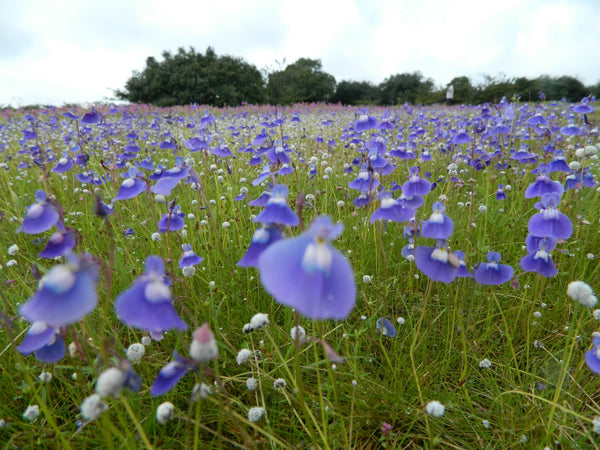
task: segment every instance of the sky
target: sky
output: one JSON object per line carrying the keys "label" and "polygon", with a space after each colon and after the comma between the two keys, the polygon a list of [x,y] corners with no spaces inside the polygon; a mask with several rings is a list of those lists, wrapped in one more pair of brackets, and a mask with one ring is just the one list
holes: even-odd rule
{"label": "sky", "polygon": [[484,76],[503,77],[574,76],[588,86],[600,82],[600,0],[278,0],[107,0],[95,1],[73,0],[0,0],[0,106],[24,106],[30,104],[51,104],[108,102],[114,98],[114,91],[122,88],[135,71],[143,71],[147,57],[153,56],[160,61],[163,51],[176,52],[179,47],[192,48],[203,53],[209,45],[220,55],[239,57],[261,70],[278,70],[302,57],[321,60],[323,69],[338,80],[369,81],[377,85],[392,74],[419,71],[441,88],[457,76],[468,76],[474,85],[483,82]]}

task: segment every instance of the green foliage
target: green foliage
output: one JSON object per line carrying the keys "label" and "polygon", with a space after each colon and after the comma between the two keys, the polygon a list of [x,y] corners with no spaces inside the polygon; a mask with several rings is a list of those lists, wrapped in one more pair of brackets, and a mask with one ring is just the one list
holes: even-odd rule
{"label": "green foliage", "polygon": [[335,93],[331,99],[331,103],[340,103],[343,105],[355,105],[368,104],[373,105],[379,103],[379,91],[378,87],[369,82],[365,81],[360,82],[345,80],[337,84]]}
{"label": "green foliage", "polygon": [[270,104],[289,104],[305,102],[329,102],[334,95],[336,84],[335,78],[331,75],[321,70],[322,68],[321,61],[305,58],[301,58],[289,65],[283,70],[273,72],[268,75],[267,92],[267,97]]}
{"label": "green foliage", "polygon": [[161,106],[170,106],[190,104],[194,103],[219,106],[229,105],[236,106],[244,103],[262,103],[264,99],[264,81],[261,74],[255,67],[239,58],[228,56],[217,56],[210,46],[204,54],[196,52],[193,47],[187,51],[180,47],[175,55],[167,51],[162,54],[163,60],[159,63],[153,56],[146,59],[146,68],[141,72],[136,72],[126,83],[124,91],[116,91],[116,97],[136,103],[145,103]]}
{"label": "green foliage", "polygon": [[380,103],[386,105],[391,105],[407,103],[415,104],[423,102],[433,89],[433,81],[430,79],[425,79],[419,71],[412,73],[405,73],[393,75],[387,78],[379,85],[380,93]]}

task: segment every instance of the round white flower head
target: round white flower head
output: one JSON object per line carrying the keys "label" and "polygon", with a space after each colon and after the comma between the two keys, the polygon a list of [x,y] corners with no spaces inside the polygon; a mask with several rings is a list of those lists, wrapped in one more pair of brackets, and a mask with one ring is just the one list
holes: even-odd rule
{"label": "round white flower head", "polygon": [[337,207],[341,208],[345,206],[345,202],[343,200],[339,200],[337,203]]}
{"label": "round white flower head", "polygon": [[157,407],[156,412],[156,418],[158,422],[162,425],[166,424],[169,420],[173,418],[174,414],[174,405],[170,402],[163,402]]}
{"label": "round white flower head", "polygon": [[96,393],[103,397],[112,396],[117,397],[124,385],[126,380],[126,374],[116,367],[111,367],[100,374],[96,382]]}
{"label": "round white flower head", "polygon": [[586,283],[582,281],[574,281],[568,284],[567,291],[567,295],[578,302],[587,307],[592,308],[596,305],[597,299],[591,287]]}
{"label": "round white flower head", "polygon": [[482,424],[485,429],[489,429],[490,424],[488,420],[484,419],[483,421],[482,419]]}
{"label": "round white flower head", "polygon": [[250,323],[251,326],[253,330],[257,330],[269,324],[268,315],[264,313],[257,313],[251,318]]}
{"label": "round white flower head", "polygon": [[8,248],[7,253],[11,256],[13,256],[18,253],[19,249],[19,248],[15,243]]}
{"label": "round white flower head", "polygon": [[247,334],[253,331],[253,329],[250,323],[245,323],[242,329],[243,333]]}
{"label": "round white flower head", "polygon": [[154,197],[156,203],[166,204],[166,199],[164,195],[158,194]]}
{"label": "round white flower head", "polygon": [[147,346],[151,344],[152,340],[149,336],[143,336],[141,340],[142,345]]}
{"label": "round white flower head", "polygon": [[257,422],[263,417],[265,413],[265,409],[261,407],[253,407],[249,409],[247,417],[250,422]]}
{"label": "round white flower head", "polygon": [[127,352],[127,359],[132,362],[138,362],[143,357],[145,352],[145,348],[143,344],[141,343],[133,343],[128,347]]}
{"label": "round white flower head", "polygon": [[195,273],[195,267],[193,266],[187,266],[182,268],[182,273],[184,277],[190,277],[194,275]]}
{"label": "round white flower head", "polygon": [[190,348],[190,356],[197,362],[207,362],[217,358],[219,354],[217,344],[213,334],[206,322],[201,327],[195,330],[193,334],[193,339]]}
{"label": "round white flower head", "polygon": [[276,380],[275,378],[273,385],[274,389],[278,390],[281,389],[285,389],[287,385],[285,379],[281,378],[277,378]]}
{"label": "round white flower head", "polygon": [[251,377],[246,380],[246,386],[249,391],[253,391],[256,390],[257,386],[257,381],[255,378]]}
{"label": "round white flower head", "polygon": [[405,323],[405,319],[402,317],[398,317],[397,319],[397,323],[401,325],[404,325]]}
{"label": "round white flower head", "polygon": [[492,366],[492,362],[488,359],[486,358],[479,362],[479,367],[485,369],[489,368]]}
{"label": "round white flower head", "polygon": [[[0,419],[0,429],[3,429],[8,427],[8,424],[5,419]],[[0,165],[1,167],[1,163]]]}
{"label": "round white flower head", "polygon": [[364,275],[363,278],[363,282],[367,284],[371,282],[372,281],[371,276],[367,275]]}
{"label": "round white flower head", "polygon": [[205,400],[208,396],[212,394],[212,388],[208,385],[203,382],[195,385],[193,389],[191,399],[192,401],[196,401],[199,397],[203,400]]}
{"label": "round white flower head", "polygon": [[592,423],[593,427],[593,432],[597,434],[600,434],[600,417],[596,416],[596,418],[595,416]]}
{"label": "round white flower head", "polygon": [[160,233],[156,232],[151,235],[151,240],[154,242],[160,241],[161,239]]}
{"label": "round white flower head", "polygon": [[39,416],[40,412],[39,407],[38,405],[29,405],[23,414],[22,417],[27,420],[32,422],[37,420]]}
{"label": "round white flower head", "polygon": [[80,407],[80,411],[82,416],[84,420],[89,421],[95,420],[97,418],[105,411],[108,409],[106,403],[104,402],[99,394],[92,394],[92,395],[84,399]]}
{"label": "round white flower head", "polygon": [[45,372],[41,372],[38,378],[39,381],[45,383],[50,382],[52,379],[53,378],[51,373],[47,372],[43,371]]}
{"label": "round white flower head", "polygon": [[236,355],[236,360],[239,366],[240,365],[245,363],[251,358],[252,354],[252,353],[249,349],[245,348],[239,351],[237,357]]}
{"label": "round white flower head", "polygon": [[432,401],[430,401],[426,406],[426,412],[430,415],[437,418],[444,416],[445,412],[445,407],[443,404],[436,400]]}
{"label": "round white flower head", "polygon": [[304,340],[305,336],[306,338],[306,333],[305,329],[301,326],[293,326],[290,331],[290,335],[291,339],[295,341],[297,339],[300,341]]}

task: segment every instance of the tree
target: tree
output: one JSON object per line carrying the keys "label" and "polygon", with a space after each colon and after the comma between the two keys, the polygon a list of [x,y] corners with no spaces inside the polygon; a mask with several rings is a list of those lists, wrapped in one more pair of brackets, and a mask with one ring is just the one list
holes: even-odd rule
{"label": "tree", "polygon": [[409,103],[415,104],[421,102],[432,92],[434,84],[431,79],[424,79],[423,75],[418,71],[413,73],[405,73],[393,75],[387,78],[379,85],[380,93],[380,103],[387,105]]}
{"label": "tree", "polygon": [[153,57],[147,58],[145,69],[141,72],[134,72],[132,77],[126,82],[124,90],[114,92],[118,98],[137,103],[148,103],[160,106],[169,106],[195,103],[222,106],[226,105],[235,106],[243,102],[256,103],[264,103],[265,95],[264,81],[260,72],[255,66],[247,63],[242,59],[229,56],[217,56],[212,48],[208,47],[204,55],[191,48],[187,51],[181,47],[174,55],[167,51],[162,52],[163,61],[159,62]]}
{"label": "tree", "polygon": [[454,100],[456,103],[467,104],[471,104],[475,97],[475,90],[471,83],[470,79],[465,76],[460,76],[452,79],[450,83],[454,88]]}
{"label": "tree", "polygon": [[337,84],[335,93],[331,100],[334,103],[340,103],[344,105],[375,104],[378,102],[379,96],[379,91],[378,87],[366,81],[359,82],[355,81],[342,81]]}
{"label": "tree", "polygon": [[333,96],[335,91],[336,83],[335,78],[331,75],[322,71],[321,61],[305,58],[301,58],[289,65],[283,70],[273,72],[268,75],[267,92],[267,97],[270,104],[288,104],[302,102],[328,102]]}

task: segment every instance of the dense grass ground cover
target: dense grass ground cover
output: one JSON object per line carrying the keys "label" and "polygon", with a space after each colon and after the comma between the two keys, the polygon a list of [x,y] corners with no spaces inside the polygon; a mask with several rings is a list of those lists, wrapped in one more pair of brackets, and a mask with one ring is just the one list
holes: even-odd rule
{"label": "dense grass ground cover", "polygon": [[[99,107],[97,117],[72,110],[8,111],[0,116],[1,301],[3,318],[0,342],[2,373],[0,380],[0,440],[6,448],[42,447],[79,448],[303,447],[332,448],[424,447],[465,448],[588,448],[597,447],[600,379],[583,361],[598,325],[592,310],[567,297],[567,285],[577,279],[599,289],[600,195],[596,187],[578,185],[563,194],[558,209],[570,219],[574,232],[551,252],[558,274],[549,278],[521,269],[529,221],[540,198],[525,198],[525,191],[536,179],[535,168],[563,154],[567,163],[577,162],[597,179],[598,116],[576,114],[568,103],[514,104],[479,107],[404,107],[368,110],[369,116],[390,126],[359,131],[365,112],[337,106],[301,105],[291,108],[249,107],[205,111],[199,108]],[[288,203],[302,219],[298,227],[281,227],[287,238],[301,234],[315,217],[325,214],[344,225],[342,234],[331,245],[343,252],[353,269],[357,290],[356,305],[344,320],[313,321],[276,302],[263,288],[257,269],[236,266],[251,242],[260,208],[247,205],[267,189],[270,180],[289,188]],[[38,279],[61,261],[37,257],[56,228],[37,234],[17,232],[37,189],[45,190],[64,211],[64,225],[76,230],[79,241],[73,252],[93,255],[100,267],[97,308],[76,323],[60,330],[73,353],[50,365],[18,352],[30,324],[19,316],[19,308],[40,289]],[[392,173],[375,175],[387,191],[407,181],[410,167],[420,166],[420,175],[435,184],[416,214],[417,225],[430,217],[435,200],[443,201],[446,213],[455,223],[448,247],[464,251],[467,268],[472,272],[491,250],[502,254],[501,262],[514,268],[514,278],[497,286],[480,285],[471,278],[456,278],[451,284],[431,280],[400,252],[408,243],[404,223],[369,221],[380,201],[359,208],[353,203],[360,193],[349,187],[379,137],[384,146],[378,155],[396,166]],[[113,302],[145,271],[144,262],[149,254],[162,257],[170,280],[175,309],[190,327],[185,331],[167,331],[162,341],[149,341],[142,359],[131,366],[143,381],[138,393],[124,389],[117,398],[105,397],[108,410],[86,424],[79,411],[83,400],[93,394],[100,373],[125,361],[128,346],[150,336],[119,321]],[[146,159],[171,170],[180,156],[197,181],[181,180],[164,200],[148,190],[131,199],[114,201],[114,214],[103,217],[94,214],[99,198],[107,203],[117,197],[124,179],[118,176]],[[166,394],[154,397],[150,391],[154,378],[172,358],[173,349],[187,358],[193,330],[207,322],[216,336],[220,357],[186,376]],[[272,176],[255,185],[270,150],[282,144],[294,173]],[[158,234],[158,222],[173,200],[186,215],[184,230]],[[186,243],[205,260],[187,277],[177,264]],[[256,313],[268,313],[269,325],[248,334],[242,329]],[[157,421],[156,408],[166,400],[174,405],[174,417],[163,425]],[[300,346],[289,334],[298,323],[312,339]],[[385,317],[397,328],[395,338],[378,331],[377,322]],[[76,177],[87,170],[104,178],[101,184],[82,183]],[[435,399],[446,407],[442,417],[428,414],[426,406]],[[191,400],[195,384],[204,382],[211,392]],[[31,404],[39,406],[39,417],[30,421],[22,415]],[[64,158],[76,163],[62,174],[52,170]],[[548,177],[564,185],[570,173],[553,171]],[[560,133],[570,120],[579,127],[578,135]],[[325,341],[344,362],[333,362],[321,343]],[[251,407],[263,407],[266,414],[256,421],[248,413]],[[249,360],[239,365],[236,360],[241,349],[253,351]],[[415,246],[434,246],[432,238],[416,237]],[[499,123],[508,126],[507,134],[489,132]],[[496,200],[498,184],[504,184],[505,200]],[[533,154],[524,160],[514,159],[519,150]],[[206,148],[189,140],[196,136],[207,141]],[[248,164],[264,150],[262,164]],[[255,391],[247,388],[249,377],[258,381]],[[536,113],[546,120],[534,125]],[[265,131],[264,143],[254,140]],[[270,164],[271,173],[282,165]],[[139,169],[146,178],[153,172]]]}

